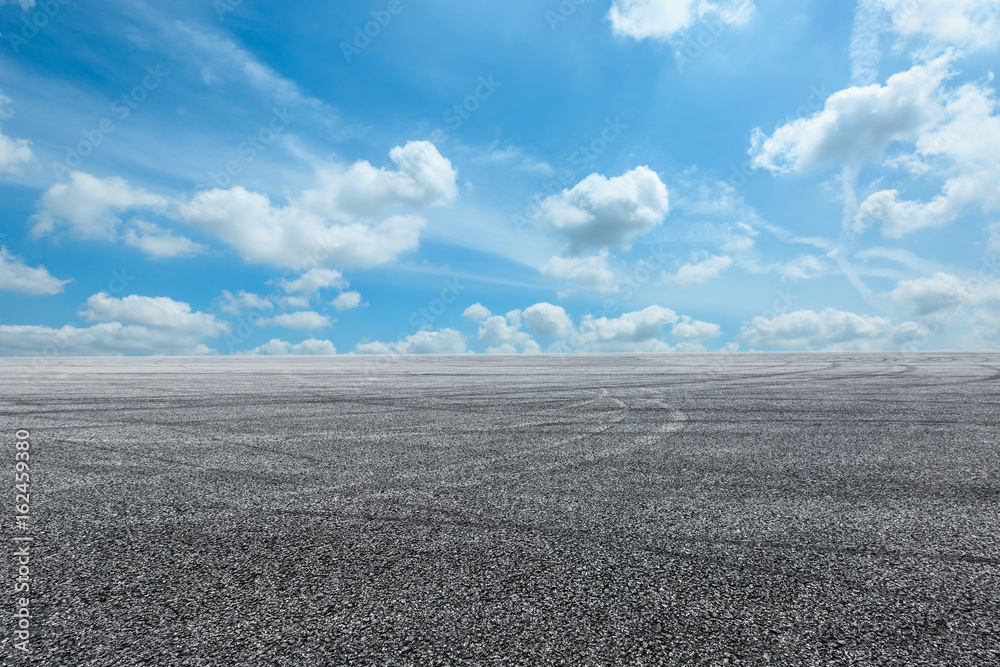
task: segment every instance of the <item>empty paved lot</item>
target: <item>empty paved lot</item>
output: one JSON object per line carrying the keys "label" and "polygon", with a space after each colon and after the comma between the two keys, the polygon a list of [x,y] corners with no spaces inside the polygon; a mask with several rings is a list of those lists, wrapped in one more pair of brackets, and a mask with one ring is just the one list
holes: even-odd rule
{"label": "empty paved lot", "polygon": [[[1000,665],[1000,409],[1000,355],[778,355],[617,357],[61,360],[33,370],[29,362],[0,361],[5,488],[13,489],[14,430],[31,431],[33,662],[46,665],[569,664]],[[13,610],[12,521],[4,518],[3,609]],[[12,650],[10,610],[0,650],[3,665],[25,662]],[[4,511],[13,516],[13,491]]]}

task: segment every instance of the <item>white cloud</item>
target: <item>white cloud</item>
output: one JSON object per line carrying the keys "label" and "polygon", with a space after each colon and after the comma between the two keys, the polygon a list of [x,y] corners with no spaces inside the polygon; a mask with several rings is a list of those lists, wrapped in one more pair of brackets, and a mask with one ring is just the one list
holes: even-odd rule
{"label": "white cloud", "polygon": [[331,224],[321,217],[294,206],[274,207],[266,195],[236,187],[228,190],[215,189],[199,193],[189,204],[181,206],[181,213],[187,222],[215,235],[236,249],[247,261],[285,267],[298,267],[311,261],[323,261],[339,266],[371,267],[394,261],[399,254],[416,249],[425,221],[421,217],[397,215],[372,225],[360,222],[340,224]]}
{"label": "white cloud", "polygon": [[146,297],[133,295],[115,299],[104,292],[89,297],[78,314],[95,325],[83,328],[67,326],[58,329],[31,325],[0,325],[0,347],[6,354],[37,357],[137,354],[145,355],[166,354],[206,354],[215,352],[202,343],[202,339],[215,337],[231,330],[230,325],[202,312],[193,312],[188,304],[165,297]]}
{"label": "white cloud", "polygon": [[671,330],[672,335],[685,341],[703,341],[718,337],[722,334],[720,325],[713,323],[697,320],[687,316],[683,316],[680,321],[673,326]]}
{"label": "white cloud", "polygon": [[0,132],[0,173],[8,173],[15,174],[20,173],[23,166],[29,164],[34,161],[35,157],[30,147],[30,141],[23,139],[13,139]]}
{"label": "white cloud", "polygon": [[807,118],[801,118],[781,126],[769,138],[757,127],[753,133],[750,153],[754,168],[764,168],[777,173],[800,171],[823,165],[844,163],[857,164],[877,157],[895,141],[914,141],[941,119],[943,113],[940,86],[950,76],[949,65],[952,56],[947,55],[892,76],[883,87],[877,84],[861,87],[851,87],[833,94],[826,100],[824,109]]}
{"label": "white cloud", "polygon": [[466,344],[464,335],[453,329],[447,328],[440,331],[420,331],[414,334],[394,343],[385,343],[377,341],[357,344],[354,352],[362,354],[461,354],[466,352]]}
{"label": "white cloud", "polygon": [[571,319],[563,308],[546,302],[542,302],[531,306],[525,309],[522,314],[525,324],[533,329],[537,335],[552,338],[562,338],[569,335],[573,326]]}
{"label": "white cloud", "polygon": [[519,148],[510,146],[502,150],[492,146],[480,156],[481,161],[499,164],[516,163],[514,168],[520,171],[545,176],[554,174],[555,170],[549,163],[532,157]]}
{"label": "white cloud", "polygon": [[599,174],[592,174],[572,188],[546,198],[539,205],[535,218],[570,239],[575,247],[627,246],[634,237],[647,233],[663,221],[669,209],[667,189],[656,173],[647,167],[641,166],[618,177],[607,178]]}
{"label": "white cloud", "polygon": [[32,325],[0,325],[0,348],[6,355],[43,357],[66,356],[100,356],[130,354],[147,355],[170,354],[199,355],[215,352],[200,342],[197,335],[180,334],[174,329],[160,330],[143,326],[126,326],[115,321],[82,328],[67,326],[58,329]]}
{"label": "white cloud", "polygon": [[851,80],[854,85],[869,85],[879,81],[878,72],[881,59],[880,36],[885,27],[884,11],[881,0],[859,0],[856,7],[850,46],[851,66]]}
{"label": "white cloud", "polygon": [[569,337],[568,342],[571,347],[584,352],[646,352],[668,351],[670,347],[662,339],[664,325],[676,323],[679,318],[673,310],[658,306],[651,306],[643,310],[623,314],[617,318],[585,316],[576,331]]}
{"label": "white cloud", "polygon": [[540,346],[531,337],[528,333],[521,331],[521,310],[512,310],[504,316],[489,316],[480,323],[478,337],[479,341],[494,346],[487,349],[488,353],[540,352]]}
{"label": "white cloud", "polygon": [[407,205],[421,207],[451,203],[457,197],[456,172],[449,160],[441,155],[432,143],[424,141],[411,141],[404,146],[392,148],[389,155],[397,170],[389,170],[373,167],[368,161],[357,161],[349,167],[334,165],[318,172],[320,187],[302,192],[299,205],[305,210],[332,220],[347,221],[357,218],[373,218],[391,205]]}
{"label": "white cloud", "polygon": [[259,355],[272,355],[276,356],[297,355],[336,355],[336,349],[330,341],[326,340],[309,339],[297,344],[292,344],[286,341],[277,338],[269,340],[269,342],[254,349],[250,354]]}
{"label": "white cloud", "polygon": [[752,346],[793,350],[879,349],[898,344],[917,328],[912,322],[894,327],[888,318],[857,314],[828,308],[820,312],[809,310],[796,311],[769,318],[759,315],[743,325],[737,339]]}
{"label": "white cloud", "polygon": [[78,313],[85,320],[93,322],[115,322],[145,327],[185,335],[203,337],[214,337],[230,330],[230,326],[226,323],[218,320],[212,315],[196,311],[192,312],[190,305],[167,297],[150,297],[131,295],[119,299],[102,292],[90,296]]}
{"label": "white cloud", "polygon": [[169,202],[164,198],[130,186],[125,180],[115,177],[100,179],[84,172],[73,171],[68,183],[57,183],[41,196],[38,213],[33,218],[32,235],[39,236],[51,233],[59,226],[66,226],[76,236],[83,238],[113,240],[122,221],[120,216],[122,212],[134,209],[163,210]]}
{"label": "white cloud", "polygon": [[258,310],[264,312],[271,312],[274,308],[274,304],[268,299],[255,294],[241,290],[235,295],[227,290],[223,290],[221,297],[221,302],[220,309],[225,312],[235,315],[239,315],[245,311],[250,310]]}
{"label": "white cloud", "polygon": [[[327,117],[335,119],[335,113],[321,101],[302,92],[296,84],[261,62],[252,54],[227,38],[212,33],[204,32],[186,23],[178,21],[170,26],[173,31],[171,38],[180,40],[206,55],[201,58],[202,62],[210,62],[214,68],[225,69],[229,75],[243,77],[255,89],[281,104],[289,104],[309,107],[325,113]],[[202,69],[202,77],[206,84],[217,81],[214,71],[209,71],[207,75]]]}
{"label": "white cloud", "polygon": [[728,256],[713,256],[699,262],[689,263],[681,266],[673,276],[667,276],[665,280],[685,286],[703,284],[717,277],[725,270],[731,266],[733,262],[732,258]]}
{"label": "white cloud", "polygon": [[782,272],[783,279],[795,281],[800,280],[811,280],[826,274],[830,269],[829,264],[819,257],[809,254],[801,256],[790,262],[785,266]]}
{"label": "white cloud", "polygon": [[351,291],[347,292],[344,292],[337,296],[331,303],[338,311],[343,311],[353,309],[359,306],[361,303],[362,298],[360,293],[356,291]]}
{"label": "white cloud", "polygon": [[945,178],[941,193],[927,202],[902,200],[896,189],[883,190],[873,193],[861,205],[853,226],[861,232],[875,221],[883,221],[882,234],[887,237],[896,238],[920,229],[942,226],[955,221],[968,206],[976,205],[985,212],[1000,211],[1000,192],[995,185],[1000,179],[1000,116],[996,115],[997,103],[994,91],[984,85],[969,83],[948,94],[942,122],[924,133],[917,139],[913,153],[900,156],[899,161],[910,164],[923,165],[922,171],[933,171]]}
{"label": "white cloud", "polygon": [[931,48],[942,49],[952,45],[967,51],[994,49],[1000,44],[1000,4],[993,0],[879,0],[889,13],[893,30],[903,37],[924,40]]}
{"label": "white cloud", "polygon": [[492,314],[488,308],[477,302],[477,303],[471,305],[463,312],[462,316],[477,322],[484,320]]}
{"label": "white cloud", "polygon": [[937,272],[931,276],[900,281],[890,295],[896,303],[906,308],[914,315],[925,318],[934,316],[945,319],[955,315],[964,307],[990,302],[1000,301],[1000,285],[994,279],[987,282],[977,279],[966,281],[952,274]]}
{"label": "white cloud", "polygon": [[552,257],[541,270],[543,274],[561,281],[572,283],[576,286],[600,292],[612,292],[617,290],[615,274],[608,265],[608,252],[603,248],[597,256],[583,257]]}
{"label": "white cloud", "polygon": [[971,330],[969,338],[973,348],[982,349],[995,349],[1000,341],[1000,314],[991,310],[977,310],[971,318]]}
{"label": "white cloud", "polygon": [[130,226],[126,231],[122,239],[126,245],[137,248],[153,258],[158,259],[197,255],[207,251],[207,247],[184,236],[179,236],[152,223],[136,219],[130,221]]}
{"label": "white cloud", "polygon": [[278,286],[288,294],[298,294],[309,298],[318,290],[330,288],[343,289],[349,285],[340,271],[324,268],[314,268],[302,274],[298,279],[290,281],[282,279],[278,281]]}
{"label": "white cloud", "polygon": [[312,330],[326,328],[332,325],[330,318],[314,311],[299,311],[297,312],[280,314],[273,317],[259,320],[256,324],[259,326],[274,325],[289,328]]}
{"label": "white cloud", "polygon": [[667,40],[691,27],[696,21],[715,22],[732,26],[744,25],[756,10],[752,0],[719,0],[715,2],[708,0],[614,0],[608,16],[615,34],[631,37],[638,40],[644,39]]}
{"label": "white cloud", "polygon": [[279,306],[284,309],[307,309],[310,305],[311,298],[297,295],[287,295],[285,296],[275,296],[274,299]]}
{"label": "white cloud", "polygon": [[370,267],[393,262],[400,254],[416,249],[425,220],[411,211],[452,202],[457,194],[456,173],[451,164],[429,142],[417,141],[391,149],[390,156],[397,170],[377,169],[364,160],[347,167],[334,165],[317,172],[319,187],[307,190],[284,207],[273,205],[267,195],[248,191],[241,187],[203,191],[179,208],[186,221],[217,236],[240,252],[246,261],[289,267],[325,263],[341,267]]}
{"label": "white cloud", "polygon": [[[35,157],[30,147],[30,141],[23,139],[13,139],[0,132],[0,173],[7,173],[16,174],[21,172],[22,167],[34,161]],[[0,119],[10,118],[13,114],[12,100],[0,91]],[[22,0],[22,6],[26,9],[24,1]]]}
{"label": "white cloud", "polygon": [[70,280],[60,280],[50,275],[44,266],[30,267],[25,264],[22,259],[9,252],[6,247],[0,245],[0,290],[4,290],[37,295],[49,295],[58,294],[64,292],[64,287]]}

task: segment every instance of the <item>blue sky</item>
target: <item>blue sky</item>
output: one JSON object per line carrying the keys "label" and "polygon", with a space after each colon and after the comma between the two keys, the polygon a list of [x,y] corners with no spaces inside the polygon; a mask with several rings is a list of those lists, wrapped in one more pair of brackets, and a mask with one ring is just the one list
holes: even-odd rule
{"label": "blue sky", "polygon": [[584,0],[460,3],[426,0],[280,4],[237,0],[168,3],[0,2],[0,354],[41,357],[62,355],[626,352],[729,350],[874,350],[995,349],[1000,341],[1000,188],[1000,130],[994,76],[1000,40],[1000,3],[992,0],[862,0],[858,3],[802,0]]}

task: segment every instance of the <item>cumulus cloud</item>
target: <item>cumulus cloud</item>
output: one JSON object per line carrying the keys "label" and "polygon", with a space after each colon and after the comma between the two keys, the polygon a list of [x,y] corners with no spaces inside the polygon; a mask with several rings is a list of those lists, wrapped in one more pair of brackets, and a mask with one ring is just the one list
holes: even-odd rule
{"label": "cumulus cloud", "polygon": [[4,290],[36,295],[52,295],[64,292],[64,287],[70,280],[61,280],[51,276],[44,266],[30,267],[25,264],[22,259],[9,252],[6,247],[0,245],[0,290]]}
{"label": "cumulus cloud", "polygon": [[401,254],[416,248],[425,222],[421,217],[410,215],[396,215],[374,224],[361,222],[345,223],[331,223],[322,217],[293,205],[273,206],[266,195],[252,192],[238,186],[228,190],[215,189],[198,193],[190,203],[181,206],[181,213],[187,222],[216,236],[237,250],[246,261],[285,267],[298,267],[309,260],[322,261],[342,267],[372,267],[393,261]]}
{"label": "cumulus cloud", "polygon": [[297,344],[293,344],[283,340],[276,338],[269,341],[269,342],[254,349],[250,354],[259,355],[285,356],[290,355],[336,355],[335,346],[328,340],[309,339]]}
{"label": "cumulus cloud", "polygon": [[691,27],[697,21],[716,22],[731,26],[744,25],[756,10],[752,0],[718,0],[714,2],[709,0],[614,0],[608,15],[614,33],[636,39],[668,40]]}
{"label": "cumulus cloud", "polygon": [[854,225],[856,231],[862,231],[878,220],[883,222],[882,232],[885,237],[898,238],[917,230],[946,225],[956,220],[969,206],[977,206],[984,212],[1000,211],[1000,191],[995,187],[1000,178],[1000,116],[996,115],[997,103],[994,91],[984,85],[969,83],[948,94],[941,123],[925,132],[916,140],[914,152],[899,157],[899,162],[916,166],[921,172],[934,171],[945,178],[940,194],[925,202],[904,200],[896,189],[880,190],[867,197],[860,206]]}
{"label": "cumulus cloud", "polygon": [[418,141],[395,147],[389,152],[396,169],[376,168],[364,160],[349,166],[331,165],[317,172],[318,187],[306,190],[285,205],[274,205],[266,194],[251,192],[240,186],[203,191],[180,207],[181,216],[190,224],[210,232],[237,250],[246,261],[288,267],[320,263],[342,267],[370,267],[393,262],[399,255],[417,248],[425,220],[414,212],[429,206],[448,204],[457,196],[456,173],[450,162],[429,142]]}
{"label": "cumulus cloud", "polygon": [[610,246],[627,247],[633,238],[646,233],[662,222],[669,209],[667,189],[656,173],[647,167],[641,166],[618,177],[607,178],[598,174],[592,174],[572,188],[548,197],[541,202],[535,217],[551,229],[567,237],[576,248]]}
{"label": "cumulus cloud", "polygon": [[192,312],[190,305],[167,297],[150,297],[131,295],[121,298],[113,297],[103,292],[91,295],[78,313],[83,319],[93,322],[115,322],[199,337],[214,337],[230,330],[230,326],[226,323],[218,320],[212,315],[196,311]]}
{"label": "cumulus cloud", "polygon": [[914,141],[939,121],[944,114],[940,86],[950,75],[950,54],[925,64],[916,65],[907,71],[892,75],[884,86],[876,84],[860,87],[851,87],[833,94],[826,100],[824,109],[807,118],[801,118],[781,126],[769,137],[758,128],[753,131],[750,153],[754,167],[767,169],[776,173],[788,173],[830,164],[859,164],[880,156],[889,145],[897,141]]}
{"label": "cumulus cloud", "polygon": [[380,214],[388,207],[401,204],[419,206],[439,205],[452,202],[457,197],[456,172],[449,160],[442,156],[431,142],[415,141],[391,149],[389,156],[397,168],[393,170],[373,167],[368,161],[358,161],[348,167],[334,165],[318,172],[320,187],[302,192],[300,206],[305,210],[332,220],[347,221],[357,218],[371,218]]}
{"label": "cumulus cloud", "polygon": [[511,310],[504,316],[488,316],[480,324],[478,336],[479,341],[492,346],[487,349],[487,353],[513,353],[524,352],[535,353],[540,352],[540,347],[529,334],[521,330],[522,321],[520,310]]}
{"label": "cumulus cloud", "polygon": [[83,328],[68,326],[58,328],[30,325],[0,325],[0,347],[6,355],[47,357],[60,356],[107,356],[128,354],[145,355],[171,354],[190,355],[209,354],[215,352],[199,341],[196,335],[179,335],[175,329],[160,330],[142,326],[127,326],[117,322],[109,322]]}
{"label": "cumulus cloud", "polygon": [[993,280],[986,282],[980,279],[964,280],[952,274],[938,272],[929,277],[924,277],[900,281],[890,294],[891,298],[914,315],[924,318],[934,317],[945,320],[959,312],[963,307],[977,305],[987,302],[1000,302],[1000,284]]}
{"label": "cumulus cloud", "polygon": [[420,331],[401,340],[393,343],[386,343],[378,341],[357,344],[354,352],[361,354],[461,354],[466,352],[466,339],[462,333],[453,329],[447,328],[439,331]]}
{"label": "cumulus cloud", "polygon": [[117,299],[103,292],[89,297],[78,314],[95,325],[82,328],[66,326],[59,329],[32,325],[0,325],[0,347],[5,353],[18,356],[91,356],[133,354],[174,354],[197,355],[215,352],[203,343],[203,339],[216,337],[230,331],[230,324],[218,320],[212,315],[191,310],[189,304],[164,297],[148,297],[133,295]]}
{"label": "cumulus cloud", "polygon": [[122,239],[125,244],[138,249],[155,259],[161,259],[196,255],[208,251],[207,247],[184,236],[180,236],[155,224],[136,219],[132,220]]}
{"label": "cumulus cloud", "polygon": [[348,291],[338,295],[331,303],[339,312],[356,308],[361,304],[362,297],[360,293],[356,291]]}
{"label": "cumulus cloud", "polygon": [[685,341],[702,341],[707,340],[721,336],[722,333],[720,325],[714,323],[696,320],[688,316],[684,316],[670,329],[673,336]]}
{"label": "cumulus cloud", "polygon": [[255,323],[259,326],[274,325],[289,328],[310,330],[326,328],[332,325],[330,318],[314,311],[299,311],[291,313],[283,313],[270,318],[261,319]]}
{"label": "cumulus cloud", "polygon": [[725,270],[731,266],[733,262],[732,258],[728,256],[713,256],[701,261],[689,263],[680,267],[674,275],[666,277],[666,281],[686,286],[703,284],[717,277]]}
{"label": "cumulus cloud", "polygon": [[479,322],[491,316],[491,311],[480,303],[473,304],[466,308],[462,315],[464,317]]}
{"label": "cumulus cloud", "polygon": [[586,352],[650,352],[669,351],[669,345],[662,340],[664,325],[677,323],[679,318],[673,310],[659,306],[651,306],[642,310],[623,314],[617,318],[584,316],[578,328],[568,339],[569,345],[573,348]]}
{"label": "cumulus cloud", "polygon": [[344,289],[349,285],[340,271],[324,268],[314,268],[302,274],[299,278],[290,281],[282,279],[278,281],[278,286],[288,294],[299,294],[309,298],[316,292],[322,289],[331,288]]}
{"label": "cumulus cloud", "polygon": [[241,290],[235,295],[231,292],[224,289],[220,297],[221,301],[220,309],[225,312],[235,315],[239,315],[248,310],[258,310],[264,312],[268,312],[274,309],[274,304],[267,298]]}
{"label": "cumulus cloud", "polygon": [[541,270],[544,275],[566,282],[571,283],[575,286],[600,292],[615,292],[618,288],[614,272],[608,264],[608,252],[602,249],[598,255],[586,257],[552,257]]}
{"label": "cumulus cloud", "polygon": [[528,307],[523,311],[522,316],[525,324],[534,330],[537,335],[550,338],[562,338],[569,335],[573,327],[572,321],[563,308],[546,302],[542,302]]}
{"label": "cumulus cloud", "polygon": [[798,350],[842,350],[877,349],[897,344],[920,328],[912,322],[894,326],[888,318],[851,313],[832,308],[828,308],[820,312],[809,310],[796,311],[771,317],[758,316],[743,325],[737,339],[752,346],[767,348]]}
{"label": "cumulus cloud", "polygon": [[125,180],[115,177],[100,179],[84,172],[75,171],[70,174],[69,182],[55,184],[41,196],[38,213],[32,217],[34,224],[31,232],[36,237],[52,233],[59,227],[66,227],[72,234],[81,238],[113,240],[122,221],[121,214],[126,211],[135,209],[162,210],[169,204],[167,199],[130,186]]}

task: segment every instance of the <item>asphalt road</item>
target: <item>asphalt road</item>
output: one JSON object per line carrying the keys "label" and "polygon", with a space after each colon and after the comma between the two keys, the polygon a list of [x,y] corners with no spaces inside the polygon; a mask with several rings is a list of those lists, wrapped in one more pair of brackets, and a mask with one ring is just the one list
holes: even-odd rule
{"label": "asphalt road", "polygon": [[[29,362],[0,361],[0,418],[4,477],[1,664],[82,665],[971,665],[1000,665],[1000,355],[756,355],[644,356],[61,360],[34,369]],[[14,649],[16,561],[12,537],[31,535],[31,659]],[[15,430],[30,430],[31,528],[17,533],[14,522]]]}

